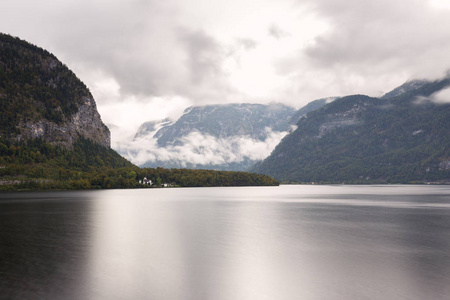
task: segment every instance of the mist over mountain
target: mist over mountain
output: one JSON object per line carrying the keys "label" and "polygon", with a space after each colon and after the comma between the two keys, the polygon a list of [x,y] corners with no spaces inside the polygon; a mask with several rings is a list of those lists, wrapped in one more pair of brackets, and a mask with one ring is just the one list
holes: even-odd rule
{"label": "mist over mountain", "polygon": [[174,122],[169,119],[162,119],[164,120],[159,120],[144,122],[146,123],[141,124],[136,133],[134,137],[134,140],[141,138],[145,138],[147,136],[152,136],[162,128],[165,127],[172,125],[173,123]]}
{"label": "mist over mountain", "polygon": [[363,95],[354,95],[341,98],[309,113],[297,123],[298,128],[284,138],[267,159],[253,167],[252,171],[269,175],[286,182],[355,183],[399,183],[450,182],[450,77],[434,81],[410,81],[379,98],[374,98]]}
{"label": "mist over mountain", "polygon": [[181,167],[232,170],[245,170],[253,165],[257,161],[264,159],[278,143],[291,129],[292,118],[296,112],[294,108],[279,104],[264,105],[260,104],[229,104],[225,105],[214,105],[191,107],[187,108],[182,116],[174,122],[167,120],[146,122],[140,126],[133,141],[116,149],[122,154],[137,164],[147,167]]}
{"label": "mist over mountain", "polygon": [[423,86],[429,83],[429,81],[423,80],[411,80],[406,82],[400,86],[387,93],[380,98],[382,98],[386,99],[393,98],[400,95],[404,94],[407,92],[411,92],[418,89]]}

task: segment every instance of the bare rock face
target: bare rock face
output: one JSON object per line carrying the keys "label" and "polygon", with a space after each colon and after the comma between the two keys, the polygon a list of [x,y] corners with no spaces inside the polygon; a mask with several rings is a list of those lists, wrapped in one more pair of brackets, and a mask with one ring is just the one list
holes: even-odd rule
{"label": "bare rock face", "polygon": [[92,97],[87,97],[78,108],[78,112],[72,115],[70,119],[61,124],[57,124],[46,119],[42,119],[36,122],[35,121],[23,122],[19,125],[21,133],[17,136],[17,140],[27,140],[37,138],[41,138],[47,142],[67,148],[71,148],[73,144],[80,136],[84,138],[89,139],[105,147],[110,148],[110,131],[102,121],[100,115],[97,110],[95,102]]}
{"label": "bare rock face", "polygon": [[105,147],[110,147],[110,131],[102,121],[91,93],[80,79],[53,55],[45,50],[14,37],[0,33],[0,138],[23,142],[31,139],[40,138],[47,142],[70,149],[81,136]]}
{"label": "bare rock face", "polygon": [[72,116],[70,126],[69,125],[70,131],[79,133],[84,137],[90,139],[99,144],[109,148],[111,143],[110,136],[110,132],[106,125],[102,121],[100,115],[97,110],[95,102],[93,98],[89,97],[90,98],[85,98],[83,104],[79,108],[77,113]]}

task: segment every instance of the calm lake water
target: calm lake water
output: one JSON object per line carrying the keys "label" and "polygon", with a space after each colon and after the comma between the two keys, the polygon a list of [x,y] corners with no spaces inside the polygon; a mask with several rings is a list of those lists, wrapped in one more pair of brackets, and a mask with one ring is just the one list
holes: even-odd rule
{"label": "calm lake water", "polygon": [[374,299],[450,299],[450,186],[282,186],[276,187],[162,189],[67,192],[0,193],[0,299],[94,299],[211,300],[312,299],[329,300]]}

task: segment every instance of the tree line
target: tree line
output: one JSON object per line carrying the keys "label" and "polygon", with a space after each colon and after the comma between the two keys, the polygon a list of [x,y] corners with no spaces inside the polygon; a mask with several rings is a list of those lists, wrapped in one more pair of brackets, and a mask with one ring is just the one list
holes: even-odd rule
{"label": "tree line", "polygon": [[[67,149],[50,144],[40,139],[31,140],[26,143],[13,143],[7,140],[0,139],[0,190],[49,190],[56,189],[60,190],[81,189],[148,188],[159,188],[164,186],[181,187],[245,186],[279,185],[277,181],[268,176],[250,173],[240,172],[203,170],[151,168],[140,168],[125,159],[113,150],[97,144],[88,139],[80,138],[74,144],[72,149]],[[152,185],[142,183],[145,178],[152,181]]]}

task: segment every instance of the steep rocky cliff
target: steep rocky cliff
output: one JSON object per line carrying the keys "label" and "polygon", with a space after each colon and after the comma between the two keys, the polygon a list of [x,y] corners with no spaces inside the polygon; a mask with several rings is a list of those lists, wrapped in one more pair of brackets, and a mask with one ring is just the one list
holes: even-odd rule
{"label": "steep rocky cliff", "polygon": [[53,54],[19,39],[0,33],[0,138],[13,141],[21,142],[36,138],[40,138],[47,142],[67,148],[72,148],[75,141],[82,137],[109,148],[110,144],[110,131],[103,123],[97,110],[95,102],[87,87],[63,64]]}

